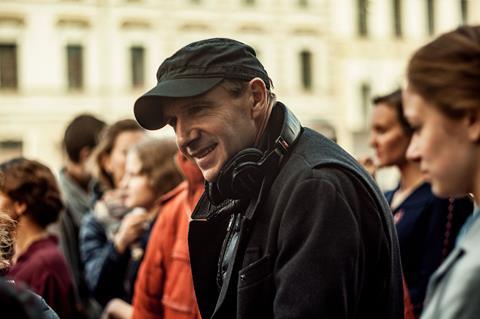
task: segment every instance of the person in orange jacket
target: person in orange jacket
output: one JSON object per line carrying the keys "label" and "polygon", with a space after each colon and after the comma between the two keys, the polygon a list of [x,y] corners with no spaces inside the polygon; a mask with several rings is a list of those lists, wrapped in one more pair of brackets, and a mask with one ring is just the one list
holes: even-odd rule
{"label": "person in orange jacket", "polygon": [[144,260],[140,268],[135,285],[135,292],[133,300],[133,319],[151,319],[155,318],[174,319],[201,319],[197,305],[189,260],[188,243],[188,225],[191,213],[204,190],[204,181],[201,173],[195,164],[178,153],[177,158],[177,163],[187,179],[163,197],[161,213],[153,228]]}

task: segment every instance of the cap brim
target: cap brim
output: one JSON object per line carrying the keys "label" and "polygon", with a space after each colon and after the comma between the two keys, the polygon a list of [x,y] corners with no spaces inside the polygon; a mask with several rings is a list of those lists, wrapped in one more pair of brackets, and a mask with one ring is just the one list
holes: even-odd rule
{"label": "cap brim", "polygon": [[134,114],[137,121],[143,128],[150,130],[160,129],[167,124],[163,116],[162,108],[161,97],[171,97],[175,98],[196,96],[205,93],[220,83],[224,79],[216,77],[217,78],[190,78],[176,79],[160,82],[152,89],[136,100],[134,107]]}

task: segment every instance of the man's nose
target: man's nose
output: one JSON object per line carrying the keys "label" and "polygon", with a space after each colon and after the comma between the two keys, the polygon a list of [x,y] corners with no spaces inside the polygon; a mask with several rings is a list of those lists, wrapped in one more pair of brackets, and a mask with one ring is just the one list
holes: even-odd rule
{"label": "man's nose", "polygon": [[185,148],[194,140],[197,138],[197,130],[191,126],[188,120],[177,120],[175,131],[177,142],[178,145],[180,149]]}

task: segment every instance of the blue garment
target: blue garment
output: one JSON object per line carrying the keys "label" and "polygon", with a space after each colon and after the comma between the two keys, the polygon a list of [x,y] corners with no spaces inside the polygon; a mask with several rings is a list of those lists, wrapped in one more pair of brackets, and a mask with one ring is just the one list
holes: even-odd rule
{"label": "blue garment", "polygon": [[[118,252],[114,246],[113,242],[108,239],[104,227],[92,214],[88,214],[83,221],[80,233],[80,249],[82,261],[84,264],[86,282],[89,289],[93,296],[100,304],[104,305],[114,298],[120,298],[130,303],[133,296],[133,289],[139,266],[143,258],[132,260],[129,248],[122,254]],[[146,246],[151,230],[152,222],[149,227],[142,235],[139,240],[139,247],[145,251]]]}
{"label": "blue garment", "polygon": [[[417,316],[421,313],[428,283],[430,277],[454,247],[456,237],[461,227],[473,210],[473,203],[469,198],[455,199],[453,206],[453,214],[450,223],[448,222],[449,208],[449,200],[436,197],[432,192],[430,183],[424,183],[416,189],[397,207],[393,210],[400,247],[402,264],[404,277],[407,284],[414,310]],[[391,205],[394,193],[398,190],[399,186],[395,189],[384,194]],[[450,230],[446,230],[449,223]]]}
{"label": "blue garment", "polygon": [[[480,219],[477,218],[471,227],[462,239],[458,241],[457,245],[447,258],[432,276],[430,280],[422,319],[478,319],[480,312],[480,297],[479,293],[480,281],[480,252],[478,248],[480,244]],[[479,212],[478,207],[474,215],[478,217]]]}
{"label": "blue garment", "polygon": [[470,229],[476,221],[480,216],[480,208],[477,208],[472,215],[468,217],[468,218],[460,230],[456,240],[456,244],[458,245],[458,244],[466,235],[469,231]]}

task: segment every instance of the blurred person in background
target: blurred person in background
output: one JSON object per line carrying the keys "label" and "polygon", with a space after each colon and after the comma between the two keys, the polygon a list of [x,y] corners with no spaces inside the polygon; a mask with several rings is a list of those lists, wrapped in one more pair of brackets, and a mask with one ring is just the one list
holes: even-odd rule
{"label": "blurred person in background", "polygon": [[[16,222],[7,214],[0,211],[0,309],[2,309],[2,317],[19,319],[26,318],[58,319],[58,315],[48,306],[43,298],[29,290],[21,284],[17,285],[14,281],[5,279],[5,276],[8,272],[11,266],[15,251],[15,244]],[[1,184],[1,175],[0,182]]]}
{"label": "blurred person in background", "polygon": [[473,193],[476,205],[476,210],[466,223],[453,251],[432,276],[430,280],[422,319],[471,319],[480,317],[480,218],[480,211],[478,207],[480,203],[480,42],[480,26],[462,26],[456,30],[443,34],[416,51],[410,60],[407,69],[407,84],[404,93],[404,113],[413,130],[413,136],[407,151],[407,158],[420,162],[420,170],[430,182],[435,195],[443,197],[458,197]]}
{"label": "blurred person in background", "polygon": [[161,198],[161,213],[154,225],[144,260],[140,268],[138,277],[135,286],[135,291],[133,303],[133,319],[201,319],[194,292],[193,282],[189,260],[188,243],[188,224],[192,211],[204,190],[204,179],[196,164],[178,152],[176,162],[187,180]]}
{"label": "blurred person in background", "polygon": [[80,257],[78,236],[82,220],[84,216],[90,209],[94,180],[87,166],[87,163],[94,148],[97,144],[101,130],[105,127],[106,123],[92,115],[86,114],[81,114],[73,119],[68,125],[64,133],[63,143],[63,147],[66,157],[65,166],[59,171],[59,185],[62,193],[62,197],[66,207],[64,213],[60,215],[58,227],[60,238],[60,245],[70,267],[81,303],[82,310],[87,318],[94,318],[99,316],[101,309],[89,296],[88,290],[86,286]]}
{"label": "blurred person in background", "polygon": [[407,159],[406,152],[411,139],[413,131],[403,114],[402,103],[402,94],[399,89],[389,94],[373,98],[370,145],[375,149],[376,158],[372,161],[380,168],[396,166],[400,173],[400,181],[396,188],[385,193],[387,200],[391,206],[400,245],[403,272],[416,317],[420,315],[425,296],[429,278],[453,248],[456,237],[461,227],[473,209],[473,203],[469,198],[457,199],[441,199],[433,195],[430,184],[426,180],[420,169],[419,162]]}
{"label": "blurred person in background", "polygon": [[97,182],[94,188],[94,201],[105,199],[103,195],[114,197],[113,193],[120,188],[120,182],[124,175],[126,156],[129,148],[145,136],[145,131],[137,124],[135,120],[129,119],[124,119],[116,122],[104,128],[100,134],[98,145],[94,149],[90,163],[90,169]]}
{"label": "blurred person in background", "polygon": [[[91,295],[103,306],[111,299],[110,292],[102,291],[109,287],[99,286],[101,264],[108,259],[116,256],[108,245],[107,224],[117,230],[123,218],[129,210],[123,203],[123,193],[120,183],[124,175],[126,156],[130,147],[146,136],[144,130],[132,119],[123,119],[105,127],[100,134],[97,146],[94,149],[88,164],[95,181],[92,192],[91,207],[88,214],[83,218],[79,238],[80,257],[84,269],[86,285]],[[85,256],[85,234],[89,234],[89,240],[98,239],[98,245],[89,248],[90,253]],[[115,292],[119,296],[123,296],[125,289]],[[102,219],[106,220],[103,224],[99,222]]]}
{"label": "blurred person in background", "polygon": [[174,163],[174,156],[177,150],[175,141],[167,139],[155,139],[147,138],[131,146],[126,161],[125,172],[121,184],[121,188],[123,192],[123,202],[128,211],[121,220],[95,212],[87,218],[92,219],[81,233],[82,249],[82,255],[91,271],[90,275],[95,281],[94,295],[103,305],[115,298],[119,298],[130,304],[133,294],[133,290],[138,268],[143,258],[144,252],[150,233],[152,223],[157,215],[159,208],[159,198],[165,193],[171,190],[182,181],[182,177]]}
{"label": "blurred person in background", "polygon": [[47,231],[47,226],[55,222],[64,207],[55,178],[49,168],[39,162],[22,158],[16,158],[0,164],[0,174],[4,177],[0,187],[0,210],[5,212],[18,223],[14,262],[8,273],[8,277],[19,283],[24,283],[45,299],[48,304],[58,313],[61,318],[75,318],[77,314],[77,301],[72,277],[66,262],[58,247],[58,239]]}

